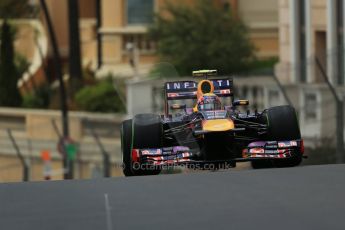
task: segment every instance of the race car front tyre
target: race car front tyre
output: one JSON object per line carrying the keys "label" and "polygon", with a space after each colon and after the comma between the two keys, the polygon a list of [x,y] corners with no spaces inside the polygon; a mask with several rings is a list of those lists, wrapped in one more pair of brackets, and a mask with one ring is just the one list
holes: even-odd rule
{"label": "race car front tyre", "polygon": [[[269,108],[264,114],[266,115],[268,128],[267,139],[269,141],[282,141],[302,139],[301,138],[300,130],[295,110],[293,107],[286,105],[284,106],[278,106]],[[291,167],[296,166],[300,164],[302,160],[302,153],[297,152],[295,156],[291,158],[287,159],[280,159],[269,161],[265,160],[261,161],[253,161],[252,164],[253,168],[268,168],[273,166],[278,167]]]}
{"label": "race car front tyre", "polygon": [[[133,131],[134,133],[132,134],[133,138],[133,148],[141,149],[146,148],[161,148],[162,144],[163,128],[161,118],[159,115],[153,114],[139,114],[134,117],[133,122],[133,127],[134,125]],[[147,165],[147,167],[142,167],[141,171],[142,175],[158,175],[161,171],[160,167],[157,166]]]}
{"label": "race car front tyre", "polygon": [[136,172],[132,170],[133,166],[132,165],[131,153],[132,137],[132,120],[130,119],[131,120],[126,120],[122,123],[121,132],[121,147],[123,166],[123,174],[126,176],[135,176]]}
{"label": "race car front tyre", "polygon": [[272,168],[273,166],[273,164],[271,160],[254,160],[256,161],[252,161],[251,164],[253,169],[259,169],[268,168]]}
{"label": "race car front tyre", "polygon": [[284,167],[294,167],[300,165],[302,161],[302,157],[301,154],[297,153],[296,155],[290,158],[286,159],[277,159],[273,161],[274,166],[279,168]]}
{"label": "race car front tyre", "polygon": [[[300,130],[296,113],[295,109],[292,107],[287,105],[285,106],[279,106],[268,109],[267,113],[269,125],[269,136],[268,134],[269,139],[274,140],[280,141],[293,140],[301,139]],[[273,161],[274,166],[279,167],[291,167],[298,166],[302,161],[302,155],[300,152],[296,152],[294,156],[290,158],[286,159],[278,159]]]}
{"label": "race car front tyre", "polygon": [[123,158],[123,172],[125,176],[133,176],[152,175],[156,175],[160,173],[160,168],[146,165],[140,165],[139,162],[133,162],[132,157],[132,149],[153,148],[160,148],[162,144],[161,142],[162,128],[160,117],[152,114],[140,114],[135,116],[133,120],[127,120],[122,123],[121,134],[121,143]]}
{"label": "race car front tyre", "polygon": [[268,137],[267,135],[268,140],[284,141],[289,140],[295,140],[301,138],[300,130],[295,110],[293,107],[286,105],[284,106],[279,106],[273,107],[268,109],[266,115],[267,115],[268,129]]}
{"label": "race car front tyre", "polygon": [[161,119],[159,115],[151,114],[139,114],[135,116],[133,120],[134,130],[133,139],[134,137],[133,147],[136,148],[160,148],[162,145],[162,141],[163,129]]}

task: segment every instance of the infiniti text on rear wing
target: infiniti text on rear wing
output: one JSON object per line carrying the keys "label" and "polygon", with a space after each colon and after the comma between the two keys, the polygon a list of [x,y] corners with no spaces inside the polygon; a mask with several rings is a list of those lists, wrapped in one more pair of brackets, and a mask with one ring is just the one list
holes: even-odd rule
{"label": "infiniti text on rear wing", "polygon": [[[197,97],[197,86],[198,82],[192,81],[176,81],[174,82],[167,82],[165,83],[165,87],[166,99],[169,100],[196,99]],[[229,97],[233,95],[233,80],[230,78],[226,78],[222,79],[208,79],[213,82],[214,88],[214,92],[217,96],[222,97]]]}

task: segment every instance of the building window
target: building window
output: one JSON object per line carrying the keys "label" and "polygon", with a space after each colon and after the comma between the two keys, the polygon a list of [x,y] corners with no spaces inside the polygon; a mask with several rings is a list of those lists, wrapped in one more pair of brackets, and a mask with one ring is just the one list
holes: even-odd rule
{"label": "building window", "polygon": [[141,54],[151,54],[155,52],[156,50],[156,42],[151,39],[145,34],[125,34],[123,37],[122,48],[123,52],[127,52],[127,46],[129,43],[134,45],[135,47],[139,49]]}
{"label": "building window", "polygon": [[134,25],[149,24],[153,22],[154,8],[154,0],[127,0],[127,24],[130,25]]}
{"label": "building window", "polygon": [[313,93],[306,93],[304,97],[305,111],[305,120],[309,121],[311,120],[315,120],[317,117],[317,95]]}

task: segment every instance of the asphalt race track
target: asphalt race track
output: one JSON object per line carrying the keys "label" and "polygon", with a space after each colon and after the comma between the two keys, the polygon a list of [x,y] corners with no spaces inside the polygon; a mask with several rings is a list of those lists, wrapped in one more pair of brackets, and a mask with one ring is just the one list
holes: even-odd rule
{"label": "asphalt race track", "polygon": [[324,165],[322,166],[307,166],[294,168],[234,171],[200,172],[189,174],[165,175],[144,177],[48,182],[0,184],[0,229],[48,230],[53,229],[93,230],[128,229],[279,229],[340,229],[345,230],[345,165]]}

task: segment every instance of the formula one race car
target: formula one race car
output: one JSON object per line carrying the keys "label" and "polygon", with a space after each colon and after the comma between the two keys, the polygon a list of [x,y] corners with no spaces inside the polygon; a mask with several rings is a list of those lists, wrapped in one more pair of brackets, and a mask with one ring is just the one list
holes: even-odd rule
{"label": "formula one race car", "polygon": [[[289,167],[296,166],[301,163],[304,150],[303,140],[301,138],[299,126],[294,108],[288,105],[272,107],[261,112],[247,113],[238,112],[238,106],[245,106],[249,104],[248,100],[234,100],[232,78],[215,78],[217,70],[201,70],[193,72],[193,76],[204,78],[199,81],[178,81],[165,83],[165,115],[147,114],[138,114],[132,119],[126,120],[122,123],[121,134],[121,142],[124,166],[123,171],[126,176],[149,175],[159,174],[163,167],[176,165],[197,166],[192,168],[209,169],[235,167],[237,162],[246,161],[251,161],[253,168],[282,167]],[[171,104],[175,101],[188,100],[194,100],[193,108],[189,108],[184,104]],[[229,100],[228,105],[222,105],[223,100]],[[181,111],[173,116],[172,111]]]}

